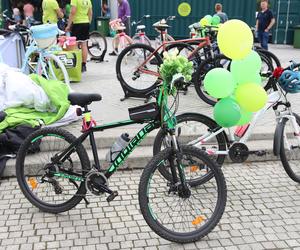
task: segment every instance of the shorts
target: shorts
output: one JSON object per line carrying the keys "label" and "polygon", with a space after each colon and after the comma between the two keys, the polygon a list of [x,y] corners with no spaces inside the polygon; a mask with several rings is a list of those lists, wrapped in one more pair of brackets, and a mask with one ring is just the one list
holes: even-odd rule
{"label": "shorts", "polygon": [[82,23],[78,24],[73,24],[71,30],[71,35],[76,37],[77,41],[81,42],[86,41],[89,39],[89,23]]}

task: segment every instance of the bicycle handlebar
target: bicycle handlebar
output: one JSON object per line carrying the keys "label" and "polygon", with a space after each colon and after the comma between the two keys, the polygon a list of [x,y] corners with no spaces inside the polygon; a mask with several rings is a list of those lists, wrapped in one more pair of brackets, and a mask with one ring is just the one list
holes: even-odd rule
{"label": "bicycle handlebar", "polygon": [[284,70],[293,70],[297,68],[299,68],[300,70],[300,63],[297,63],[292,60],[290,61],[291,65],[285,68]]}

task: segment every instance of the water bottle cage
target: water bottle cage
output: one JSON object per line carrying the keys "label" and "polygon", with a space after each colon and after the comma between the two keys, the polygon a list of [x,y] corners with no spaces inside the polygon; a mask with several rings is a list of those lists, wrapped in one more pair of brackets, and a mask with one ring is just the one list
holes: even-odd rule
{"label": "water bottle cage", "polygon": [[[112,152],[111,150],[109,151],[110,155],[110,161],[111,163],[116,159],[120,152],[122,152],[123,149],[119,151],[114,151]],[[116,154],[114,158],[113,160],[113,155]]]}
{"label": "water bottle cage", "polygon": [[82,131],[83,132],[85,132],[89,130],[93,127],[97,125],[95,120],[92,118],[90,113],[88,112],[89,113],[85,113],[83,118]]}

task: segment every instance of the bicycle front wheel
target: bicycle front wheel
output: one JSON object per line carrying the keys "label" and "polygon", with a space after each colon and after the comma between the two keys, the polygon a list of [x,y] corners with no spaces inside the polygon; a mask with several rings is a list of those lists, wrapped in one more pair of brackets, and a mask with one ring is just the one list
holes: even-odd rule
{"label": "bicycle front wheel", "polygon": [[[283,121],[283,125],[284,127],[281,139],[280,154],[280,158],[284,168],[289,177],[296,182],[300,183],[300,168],[299,164],[300,154],[300,145],[299,138],[295,131],[294,124],[293,126],[292,120],[288,119],[284,119]],[[296,119],[297,126],[300,127],[300,118],[298,115],[294,114],[294,115]]]}
{"label": "bicycle front wheel", "polygon": [[60,153],[76,140],[75,136],[64,130],[56,128],[43,128],[27,137],[21,146],[18,153],[16,163],[16,175],[20,188],[27,199],[35,206],[45,212],[54,213],[59,213],[67,211],[74,207],[84,198],[86,191],[85,182],[80,180],[90,168],[90,162],[87,154],[84,148],[81,144],[77,145],[72,151],[69,156],[58,162],[53,162],[53,157]]}
{"label": "bicycle front wheel", "polygon": [[213,58],[209,58],[201,63],[197,69],[195,74],[194,75],[193,80],[196,92],[201,99],[208,104],[213,106],[216,104],[217,100],[209,95],[205,90],[204,87],[204,79],[207,73],[211,70],[215,68],[224,68],[228,69],[230,66],[231,60],[226,57],[227,56],[221,55],[217,55]]}
{"label": "bicycle front wheel", "polygon": [[147,94],[155,87],[158,82],[160,82],[159,77],[158,68],[162,63],[162,59],[158,53],[151,47],[145,44],[133,44],[122,51],[120,55],[118,56],[116,64],[116,71],[117,77],[123,87],[125,91],[129,91],[138,94]]}
{"label": "bicycle front wheel", "polygon": [[71,91],[69,75],[66,68],[64,64],[59,58],[58,56],[51,54],[46,54],[42,59],[41,65],[37,66],[42,69],[41,70],[41,75],[50,80],[59,80],[65,83],[69,88]]}
{"label": "bicycle front wheel", "polygon": [[[152,230],[160,236],[167,240],[179,243],[187,243],[196,241],[202,238],[215,228],[224,213],[227,196],[226,184],[225,179],[221,170],[204,152],[194,147],[186,146],[182,146],[182,165],[206,165],[213,173],[213,177],[210,181],[206,182],[201,185],[192,187],[188,186],[188,190],[183,187],[181,181],[175,182],[175,180],[169,181],[161,175],[159,169],[164,161],[170,161],[174,156],[173,149],[168,148],[156,155],[148,164],[144,170],[141,177],[139,187],[139,202],[141,211],[145,220]],[[178,166],[175,166],[178,172]]]}
{"label": "bicycle front wheel", "polygon": [[96,59],[100,59],[107,50],[107,41],[105,37],[100,33],[96,31],[94,31],[90,33],[88,43],[88,51],[91,56]]}

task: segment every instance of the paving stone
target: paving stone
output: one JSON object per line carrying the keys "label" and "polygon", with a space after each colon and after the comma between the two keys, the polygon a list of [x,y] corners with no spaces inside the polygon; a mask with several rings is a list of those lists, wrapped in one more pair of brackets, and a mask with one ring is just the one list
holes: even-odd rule
{"label": "paving stone", "polygon": [[[175,249],[256,249],[295,249],[300,247],[300,213],[299,209],[300,191],[297,184],[292,182],[285,173],[280,162],[251,163],[249,166],[230,164],[223,167],[230,193],[225,213],[220,223],[208,236],[195,243],[183,245],[172,243],[157,236],[148,226],[141,215],[137,204],[132,205],[129,200],[121,198],[109,205],[98,198],[89,198],[92,208],[86,209],[84,204],[80,204],[69,212],[56,216],[45,214],[26,205],[26,216],[18,212],[24,206],[14,207],[14,213],[5,214],[3,211],[10,208],[0,205],[0,226],[0,245],[5,249],[73,249]],[[136,197],[138,181],[142,170],[133,171],[121,171],[112,177],[110,184],[113,190],[118,190],[119,185],[126,185],[126,180],[131,180],[134,184],[129,195]],[[14,178],[2,180],[10,186],[17,190],[17,184]],[[5,197],[6,186],[1,184],[0,189],[1,198]],[[97,213],[97,218],[90,218],[89,214],[94,215],[93,211]],[[122,217],[117,213],[123,210]],[[287,202],[287,209],[282,207]],[[7,221],[14,221],[11,225]],[[251,190],[253,185],[256,191]],[[126,216],[128,220],[122,221]],[[27,202],[24,198],[21,202]]]}

